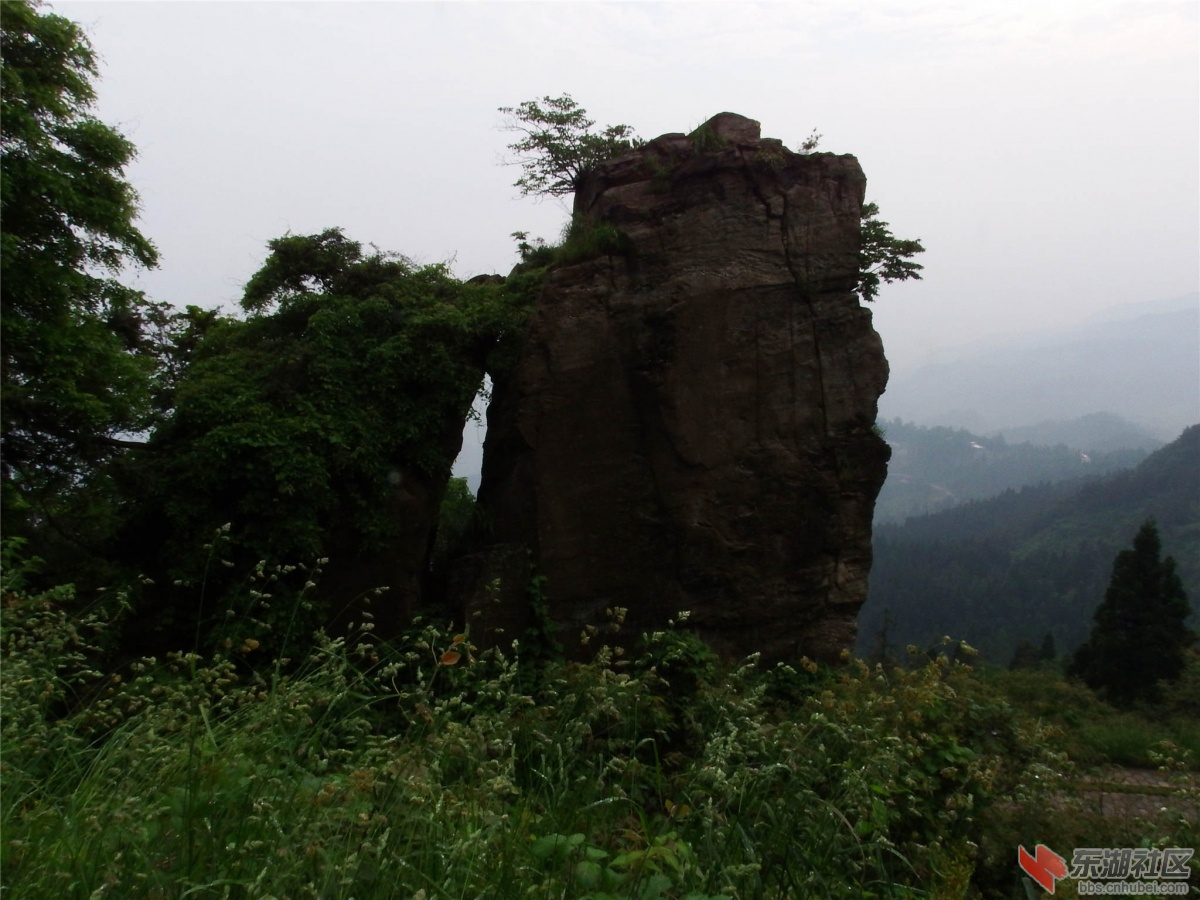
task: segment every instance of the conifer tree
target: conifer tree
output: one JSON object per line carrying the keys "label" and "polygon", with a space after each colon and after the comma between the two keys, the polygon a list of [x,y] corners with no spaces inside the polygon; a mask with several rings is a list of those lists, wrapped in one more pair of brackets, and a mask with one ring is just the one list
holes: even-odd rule
{"label": "conifer tree", "polygon": [[1114,562],[1113,574],[1103,602],[1096,611],[1094,628],[1087,642],[1075,653],[1069,671],[1119,707],[1141,702],[1155,702],[1159,697],[1159,682],[1177,680],[1184,668],[1186,650],[1197,637],[1184,623],[1192,611],[1172,557],[1161,558],[1161,543],[1155,521],[1147,520],[1134,539],[1132,549],[1120,551]]}

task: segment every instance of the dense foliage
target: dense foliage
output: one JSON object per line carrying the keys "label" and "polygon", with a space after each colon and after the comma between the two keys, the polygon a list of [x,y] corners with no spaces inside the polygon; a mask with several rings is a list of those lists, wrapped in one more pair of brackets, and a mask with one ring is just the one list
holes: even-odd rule
{"label": "dense foliage", "polygon": [[[1079,730],[1075,719],[1131,729],[1085,690],[1033,673],[984,677],[945,655],[909,657],[912,668],[850,665],[834,671],[801,659],[796,666],[720,665],[682,627],[648,635],[629,657],[603,646],[590,664],[530,664],[520,643],[478,654],[468,634],[421,623],[401,642],[381,644],[365,629],[342,641],[316,636],[312,650],[293,666],[250,667],[263,633],[252,618],[235,622],[238,638],[212,654],[174,653],[110,668],[106,649],[114,622],[95,612],[71,613],[72,591],[28,592],[9,568],[3,587],[0,777],[4,780],[1,857],[6,896],[243,897],[509,897],[530,895],[588,898],[995,897],[1017,896],[1016,844],[1194,846],[1196,827],[1176,817],[1104,819],[1072,788],[1078,777],[1062,749],[1059,721],[1085,759],[1108,738]],[[1157,762],[1182,753],[1165,744],[1149,751]],[[1155,798],[1176,810],[1192,795]],[[1194,677],[1180,710],[1196,701]],[[618,628],[622,613],[614,609],[606,633]]]}
{"label": "dense foliage", "polygon": [[487,368],[497,366],[518,332],[538,281],[536,275],[512,278],[503,285],[460,283],[441,266],[416,266],[399,256],[369,252],[334,228],[312,236],[289,235],[270,242],[271,255],[247,285],[243,304],[248,316],[210,322],[175,387],[173,412],[151,437],[138,474],[142,495],[124,528],[124,542],[144,570],[159,580],[217,583],[205,545],[224,524],[228,543],[221,557],[227,561],[293,563],[329,556],[343,563],[402,543],[422,507],[408,505],[415,492],[433,514],[459,448],[463,426]]}
{"label": "dense foliage", "polygon": [[1192,611],[1172,557],[1161,557],[1161,541],[1154,521],[1144,523],[1133,540],[1132,548],[1118,553],[1104,600],[1095,613],[1095,624],[1087,641],[1077,650],[1069,670],[1115,704],[1123,706],[1160,700],[1161,683],[1178,681],[1184,669],[1186,651],[1197,637],[1185,624]]}
{"label": "dense foliage", "polygon": [[70,20],[40,11],[28,0],[5,3],[0,24],[0,171],[0,219],[0,316],[3,328],[0,447],[5,530],[9,536],[53,528],[76,543],[83,539],[79,498],[108,493],[98,469],[128,447],[123,437],[150,425],[157,349],[148,321],[163,318],[163,311],[111,277],[125,265],[155,265],[156,249],[136,228],[137,196],[123,176],[135,148],[119,132],[90,115],[97,59],[84,33]]}
{"label": "dense foliage", "polygon": [[684,631],[647,635],[641,652],[627,661],[605,647],[588,665],[553,664],[528,679],[520,645],[475,655],[469,636],[422,625],[405,641],[389,647],[363,633],[346,642],[321,639],[302,666],[254,673],[246,667],[261,634],[250,620],[227,651],[137,660],[117,672],[104,667],[107,620],[67,613],[70,591],[32,595],[9,582],[3,628],[3,862],[8,896],[88,897],[101,888],[127,898],[171,894],[309,897],[460,896],[685,897],[916,896],[971,879],[989,816],[1001,798],[1037,798],[1065,761],[1047,747],[1043,733],[945,658],[910,672],[852,666],[841,674],[809,664],[763,671],[753,661],[718,671]]}

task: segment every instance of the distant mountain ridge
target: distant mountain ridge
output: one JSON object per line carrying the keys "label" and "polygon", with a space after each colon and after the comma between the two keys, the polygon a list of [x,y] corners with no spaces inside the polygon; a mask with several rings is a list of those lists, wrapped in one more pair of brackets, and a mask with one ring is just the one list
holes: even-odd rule
{"label": "distant mountain ridge", "polygon": [[1063,445],[1091,455],[1139,449],[1149,452],[1162,446],[1164,442],[1143,428],[1111,413],[1098,412],[1068,420],[1046,421],[1031,425],[1001,429],[998,433],[1010,443],[1027,443],[1045,446]]}
{"label": "distant mountain ridge", "polygon": [[[893,450],[886,481],[876,503],[874,521],[878,524],[899,522],[910,516],[932,513],[1023,486],[1097,475],[1135,465],[1162,443],[1118,417],[1102,415],[1073,423],[1046,423],[1028,430],[1034,437],[1075,436],[1081,440],[1077,443],[1049,440],[1012,440],[1006,435],[982,436],[963,429],[919,426],[899,419],[882,423],[885,438]],[[1099,453],[1100,446],[1112,448]]]}
{"label": "distant mountain ridge", "polygon": [[963,426],[984,434],[1050,420],[1067,420],[1098,411],[1108,411],[1139,425],[1166,441],[1200,418],[1200,294],[1191,294],[1170,300],[1112,308],[1075,327],[1016,337],[968,350],[952,361],[932,364],[894,378],[880,402],[880,416],[934,425]]}
{"label": "distant mountain ridge", "polygon": [[1165,553],[1173,555],[1194,609],[1200,608],[1200,424],[1149,456],[1137,467],[1100,477],[1007,491],[992,499],[971,502],[947,511],[876,528],[869,598],[859,617],[858,653],[875,654],[885,626],[890,650],[910,643],[925,646],[946,634],[976,646],[989,662],[1007,664],[1019,640],[1037,644],[1049,633],[1063,652],[1072,652],[1089,634],[1094,611],[1103,598],[1117,552],[1128,547],[1141,522],[1150,517],[1158,522]]}

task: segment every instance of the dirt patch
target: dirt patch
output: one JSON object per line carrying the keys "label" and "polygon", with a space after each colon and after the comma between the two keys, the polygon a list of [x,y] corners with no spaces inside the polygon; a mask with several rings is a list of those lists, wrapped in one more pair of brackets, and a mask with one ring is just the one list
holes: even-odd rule
{"label": "dirt patch", "polygon": [[1086,776],[1076,784],[1080,801],[1084,808],[1105,816],[1153,819],[1163,816],[1183,816],[1194,822],[1200,815],[1200,787],[1193,776],[1180,777],[1165,774],[1157,770],[1112,767]]}

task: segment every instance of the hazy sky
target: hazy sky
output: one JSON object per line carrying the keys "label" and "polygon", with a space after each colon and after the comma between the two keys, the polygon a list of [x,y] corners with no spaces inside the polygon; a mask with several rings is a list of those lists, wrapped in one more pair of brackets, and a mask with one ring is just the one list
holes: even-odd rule
{"label": "hazy sky", "polygon": [[498,164],[510,140],[497,108],[548,94],[571,93],[601,124],[628,123],[643,137],[690,129],[724,109],[760,120],[765,134],[795,147],[815,128],[824,135],[820,149],[857,154],[869,180],[868,193],[897,235],[924,241],[924,281],[885,287],[874,310],[894,370],[911,368],[949,348],[993,335],[1077,323],[1100,308],[1194,292],[1200,283],[1200,3],[1097,0],[812,1],[784,3],[54,2],[48,8],[85,25],[103,61],[97,114],[132,138],[141,155],[128,174],[142,196],[142,229],[161,249],[161,269],[129,280],[160,301],[231,308],[274,237],[341,226],[351,238],[425,262],[448,261],[459,276],[508,271],[515,261],[513,230],[555,238],[567,216],[564,204],[520,198],[512,184],[519,170]]}

